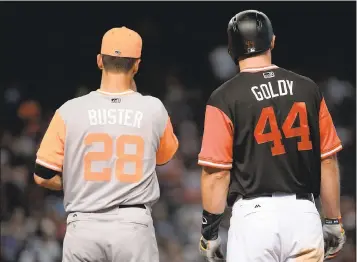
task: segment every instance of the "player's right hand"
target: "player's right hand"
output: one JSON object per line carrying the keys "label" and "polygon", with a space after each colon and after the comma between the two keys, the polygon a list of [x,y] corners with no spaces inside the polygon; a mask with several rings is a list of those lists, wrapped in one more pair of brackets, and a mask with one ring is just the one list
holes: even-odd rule
{"label": "player's right hand", "polygon": [[343,226],[340,219],[325,219],[323,227],[323,233],[325,249],[325,254],[324,259],[326,260],[331,259],[337,256],[337,255],[342,248],[346,241],[345,230],[344,232]]}
{"label": "player's right hand", "polygon": [[221,238],[218,236],[219,237],[213,240],[207,240],[202,237],[201,236],[199,247],[200,252],[202,256],[204,256],[206,261],[211,262],[221,261],[225,261],[225,259],[221,250]]}

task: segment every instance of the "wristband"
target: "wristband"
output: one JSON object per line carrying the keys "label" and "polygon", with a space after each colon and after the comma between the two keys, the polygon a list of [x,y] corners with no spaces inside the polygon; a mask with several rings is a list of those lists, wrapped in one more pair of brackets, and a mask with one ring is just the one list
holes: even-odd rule
{"label": "wristband", "polygon": [[327,225],[337,225],[342,223],[342,218],[340,217],[338,218],[333,219],[327,218],[324,219],[324,223]]}
{"label": "wristband", "polygon": [[204,239],[209,240],[213,240],[218,238],[218,232],[220,224],[223,218],[224,213],[220,214],[213,214],[205,210],[203,210],[202,219],[202,227],[201,232]]}
{"label": "wristband", "polygon": [[43,166],[37,163],[35,163],[34,174],[35,174],[40,177],[44,179],[50,179],[54,177],[61,172],[55,171],[46,167]]}

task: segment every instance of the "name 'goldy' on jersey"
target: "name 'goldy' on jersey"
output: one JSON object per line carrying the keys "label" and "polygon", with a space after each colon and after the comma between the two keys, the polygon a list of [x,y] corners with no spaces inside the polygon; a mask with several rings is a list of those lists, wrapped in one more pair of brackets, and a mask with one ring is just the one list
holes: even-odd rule
{"label": "name 'goldy' on jersey", "polygon": [[[258,261],[319,261],[336,256],[346,240],[340,221],[338,167],[335,155],[342,147],[322,94],[317,86],[312,80],[271,64],[276,39],[270,19],[262,12],[255,10],[246,10],[233,15],[227,26],[228,52],[237,67],[238,74],[225,83],[211,94],[206,106],[204,130],[198,164],[203,166],[202,177],[202,217],[206,219],[206,223],[202,223],[200,245],[200,253],[208,259],[222,260],[218,230],[224,215],[225,199],[232,208],[227,246],[227,262]],[[325,218],[323,227],[313,199],[320,195]],[[291,227],[291,223],[300,224],[304,221],[303,229],[298,227]]]}
{"label": "name 'goldy' on jersey", "polygon": [[[286,193],[313,193],[316,197],[320,191],[320,169],[321,157],[336,151],[341,146],[321,92],[316,84],[310,79],[273,65],[265,68],[243,70],[212,93],[206,107],[205,134],[203,141],[203,146],[199,156],[199,163],[220,168],[231,169],[231,183],[228,199],[229,205],[240,195],[248,197],[279,192]],[[213,145],[218,137],[224,141],[219,145]],[[208,128],[214,123],[216,128]]]}

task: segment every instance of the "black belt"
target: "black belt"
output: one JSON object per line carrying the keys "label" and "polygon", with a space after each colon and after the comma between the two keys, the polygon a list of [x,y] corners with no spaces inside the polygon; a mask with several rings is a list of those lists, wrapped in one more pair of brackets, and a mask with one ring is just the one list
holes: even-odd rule
{"label": "black belt", "polygon": [[146,209],[145,205],[141,204],[136,204],[134,205],[119,205],[119,208],[137,208]]}
{"label": "black belt", "polygon": [[[314,203],[314,198],[313,194],[309,193],[299,193],[297,194],[296,195],[296,199],[301,200],[308,200]],[[245,200],[249,200],[261,197],[273,197],[274,194],[258,194],[260,195],[250,196],[243,196],[244,201]]]}

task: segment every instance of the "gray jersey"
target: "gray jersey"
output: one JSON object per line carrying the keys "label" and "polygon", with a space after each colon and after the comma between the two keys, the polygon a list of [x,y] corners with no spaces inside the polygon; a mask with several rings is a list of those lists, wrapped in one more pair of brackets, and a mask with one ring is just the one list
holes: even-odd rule
{"label": "gray jersey", "polygon": [[[151,205],[158,199],[160,194],[158,181],[155,170],[156,164],[162,164],[170,160],[176,151],[178,145],[167,111],[159,99],[149,96],[144,96],[139,93],[131,91],[118,94],[109,94],[99,91],[95,91],[84,96],[70,100],[58,109],[42,142],[37,157],[37,163],[49,168],[62,168],[64,196],[64,204],[66,212],[91,212],[103,210],[118,205],[144,204]],[[64,153],[52,151],[60,151],[56,141],[56,135],[46,134],[52,132],[62,139]],[[63,159],[56,158],[58,156]]]}

